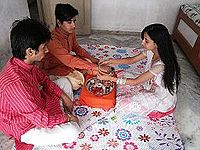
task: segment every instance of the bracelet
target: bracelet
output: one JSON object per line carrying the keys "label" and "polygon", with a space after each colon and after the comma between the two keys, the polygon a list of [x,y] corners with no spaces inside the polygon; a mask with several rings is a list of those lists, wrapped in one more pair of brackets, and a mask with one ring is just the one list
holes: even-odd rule
{"label": "bracelet", "polygon": [[116,84],[125,85],[126,84],[126,80],[128,79],[125,78],[117,78]]}

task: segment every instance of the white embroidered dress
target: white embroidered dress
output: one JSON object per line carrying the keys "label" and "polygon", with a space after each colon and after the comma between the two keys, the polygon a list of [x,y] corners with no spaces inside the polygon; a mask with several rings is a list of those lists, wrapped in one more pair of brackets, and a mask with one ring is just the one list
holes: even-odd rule
{"label": "white embroidered dress", "polygon": [[[177,98],[176,94],[172,95],[169,93],[168,89],[165,88],[164,85],[162,78],[163,73],[164,69],[164,64],[161,60],[155,61],[157,62],[152,63],[153,53],[148,50],[142,53],[147,56],[147,61],[145,69],[145,72],[149,71],[154,75],[155,75],[153,79],[148,81],[143,84],[142,85],[144,89],[142,92],[137,93],[137,94],[122,101],[118,104],[122,107],[127,107],[126,111],[131,111],[146,117],[149,113],[154,112],[167,112],[175,108]],[[130,73],[125,73],[125,77],[126,77],[130,78]]]}

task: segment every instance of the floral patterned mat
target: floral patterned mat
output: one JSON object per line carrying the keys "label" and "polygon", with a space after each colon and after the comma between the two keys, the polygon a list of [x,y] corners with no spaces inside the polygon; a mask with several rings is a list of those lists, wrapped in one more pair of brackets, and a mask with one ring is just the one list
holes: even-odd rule
{"label": "floral patterned mat", "polygon": [[[112,108],[108,111],[96,108],[92,108],[85,106],[79,105],[79,99],[80,91],[76,91],[75,96],[74,105],[75,105],[73,113],[80,118],[80,124],[82,131],[79,135],[78,139],[72,143],[65,143],[61,145],[50,146],[42,147],[34,147],[34,150],[62,150],[66,149],[77,150],[182,150],[184,149],[176,124],[173,114],[169,115],[158,120],[154,120],[147,118],[145,118],[137,114],[132,113],[129,109],[125,108],[130,104],[128,103],[122,107],[121,103],[126,96],[130,97],[136,94],[141,90],[140,86],[117,86],[116,104],[116,108]],[[125,57],[132,56],[139,53],[143,49],[122,48],[118,48],[113,46],[103,45],[81,45],[96,57],[101,59],[116,58],[120,58]],[[147,61],[142,61],[131,66],[127,65],[118,65],[116,68],[117,72],[119,73],[124,70],[137,73],[143,72],[144,66]]]}

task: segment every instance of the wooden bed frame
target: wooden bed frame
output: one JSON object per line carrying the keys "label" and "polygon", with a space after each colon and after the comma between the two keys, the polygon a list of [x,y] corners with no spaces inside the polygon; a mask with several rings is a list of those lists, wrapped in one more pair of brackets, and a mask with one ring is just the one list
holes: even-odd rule
{"label": "wooden bed frame", "polygon": [[[172,37],[178,44],[182,49],[191,63],[194,67],[199,75],[200,75],[200,27],[193,22],[182,10],[181,8],[180,8],[175,25],[172,35]],[[184,37],[180,32],[178,29],[178,26],[180,22],[180,20],[184,21],[198,36],[196,41],[193,47],[190,44]]]}

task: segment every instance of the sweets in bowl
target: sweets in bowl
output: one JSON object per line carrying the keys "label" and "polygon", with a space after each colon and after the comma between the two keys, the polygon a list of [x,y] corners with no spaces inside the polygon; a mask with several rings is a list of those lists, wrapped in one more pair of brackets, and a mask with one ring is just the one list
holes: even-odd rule
{"label": "sweets in bowl", "polygon": [[98,79],[94,76],[88,75],[86,75],[85,84],[84,82],[80,96],[80,103],[83,105],[88,105],[86,106],[97,108],[101,108],[105,110],[109,110],[109,109],[114,107],[116,102],[116,83],[109,81],[103,81]]}
{"label": "sweets in bowl", "polygon": [[93,77],[89,79],[86,82],[86,89],[93,94],[97,96],[100,96],[108,94],[113,90],[115,85],[114,84],[113,82],[109,81],[104,81],[100,80],[95,77]]}

